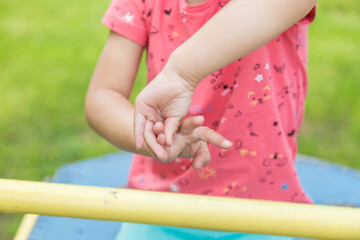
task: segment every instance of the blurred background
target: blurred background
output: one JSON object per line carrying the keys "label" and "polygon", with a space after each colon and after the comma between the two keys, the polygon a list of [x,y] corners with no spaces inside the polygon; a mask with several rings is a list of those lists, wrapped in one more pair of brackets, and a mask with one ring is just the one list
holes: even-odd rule
{"label": "blurred background", "polygon": [[[108,30],[99,23],[110,1],[85,0],[66,2],[58,0],[15,1],[0,1],[0,164],[0,178],[31,180],[40,181],[53,175],[57,168],[66,163],[117,151],[119,151],[94,133],[87,124],[84,115],[84,101],[87,87],[97,60],[108,34]],[[358,151],[360,144],[360,65],[360,2],[356,0],[329,0],[319,1],[316,20],[310,27],[309,82],[309,92],[304,122],[299,137],[299,152],[323,158],[329,161],[360,169],[360,155]],[[0,240],[12,239],[23,215],[17,214],[0,213]],[[145,84],[146,74],[143,58],[132,99]]]}

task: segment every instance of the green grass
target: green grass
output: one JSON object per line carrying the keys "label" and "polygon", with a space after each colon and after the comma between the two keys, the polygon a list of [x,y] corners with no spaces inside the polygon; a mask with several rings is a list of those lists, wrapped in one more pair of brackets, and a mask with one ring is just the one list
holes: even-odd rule
{"label": "green grass", "polygon": [[309,79],[310,78],[308,99],[306,107],[305,121],[299,135],[299,152],[322,157],[328,160],[360,169],[360,155],[358,151],[360,144],[360,99],[359,95],[360,87],[360,72],[357,65],[360,61],[360,50],[359,46],[360,38],[360,3],[354,0],[348,1],[331,1],[319,2],[316,20],[310,29]]}
{"label": "green grass", "polygon": [[[100,24],[100,20],[110,1],[76,1],[69,3],[57,0],[49,1],[41,0],[30,3],[16,0],[14,1],[0,1],[0,178],[41,180],[48,176],[52,176],[57,168],[66,163],[115,151],[117,150],[99,137],[88,127],[83,112],[86,90],[93,70],[106,38],[108,31]],[[320,2],[316,20],[310,30],[310,60],[309,67],[310,85],[305,119],[299,138],[299,152],[322,157],[329,160],[360,169],[360,155],[357,150],[360,145],[360,113],[359,109],[360,73],[356,64],[360,62],[360,54],[358,44],[360,40],[360,3],[355,0],[331,0]],[[0,239],[12,239],[22,216],[18,214],[0,214]],[[142,65],[132,99],[144,84],[146,72]]]}

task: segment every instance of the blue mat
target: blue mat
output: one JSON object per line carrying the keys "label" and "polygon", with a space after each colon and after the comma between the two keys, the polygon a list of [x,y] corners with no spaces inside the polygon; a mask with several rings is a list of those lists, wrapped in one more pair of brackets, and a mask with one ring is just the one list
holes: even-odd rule
{"label": "blue mat", "polygon": [[[360,172],[344,167],[326,162],[315,158],[302,155],[298,155],[296,164],[301,181],[306,191],[312,198],[316,204],[333,205],[360,207]],[[94,158],[88,159],[63,166],[59,168],[54,177],[52,182],[105,187],[127,187],[127,182],[129,169],[132,157],[131,153],[116,153]],[[45,216],[40,216],[37,221],[30,235],[29,240],[113,240],[121,226],[120,222],[93,220],[72,218]]]}

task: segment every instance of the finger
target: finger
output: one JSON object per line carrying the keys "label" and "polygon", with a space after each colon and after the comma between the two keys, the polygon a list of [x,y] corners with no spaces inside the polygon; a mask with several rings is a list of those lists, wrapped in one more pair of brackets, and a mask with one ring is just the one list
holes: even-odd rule
{"label": "finger", "polygon": [[195,129],[193,133],[195,138],[199,140],[201,140],[212,144],[216,146],[221,148],[226,149],[230,148],[232,145],[232,143],[220,134],[213,130],[207,127],[199,127]]}
{"label": "finger", "polygon": [[193,160],[192,165],[195,170],[197,170],[203,166],[207,165],[210,162],[211,158],[210,152],[209,152],[207,144],[204,141],[200,146],[195,153]]}
{"label": "finger", "polygon": [[174,134],[176,133],[179,128],[180,124],[180,119],[176,117],[171,117],[173,118],[167,118],[165,121],[165,129],[166,145],[169,146],[171,145]]}
{"label": "finger", "polygon": [[202,126],[204,122],[204,117],[201,115],[197,116],[195,116],[187,118],[183,121],[181,125],[180,130],[183,134],[188,134],[192,133],[195,129],[196,128]]}
{"label": "finger", "polygon": [[160,133],[156,138],[157,138],[157,142],[161,145],[165,145],[165,134],[164,133]]}
{"label": "finger", "polygon": [[139,111],[135,110],[134,117],[134,127],[135,143],[137,150],[141,149],[143,147],[144,141],[144,132],[146,120],[145,116],[140,113]]}
{"label": "finger", "polygon": [[167,159],[167,153],[163,147],[158,143],[155,135],[153,131],[153,123],[150,121],[146,121],[144,135],[146,143],[154,154],[155,154],[160,161],[166,161]]}
{"label": "finger", "polygon": [[153,131],[155,134],[155,135],[159,135],[159,134],[164,132],[164,124],[161,122],[157,122],[154,124]]}
{"label": "finger", "polygon": [[150,155],[149,156],[151,155],[152,158],[157,159],[158,159],[156,155],[152,150],[147,144],[145,140],[144,143],[144,144],[149,151],[150,151]]}

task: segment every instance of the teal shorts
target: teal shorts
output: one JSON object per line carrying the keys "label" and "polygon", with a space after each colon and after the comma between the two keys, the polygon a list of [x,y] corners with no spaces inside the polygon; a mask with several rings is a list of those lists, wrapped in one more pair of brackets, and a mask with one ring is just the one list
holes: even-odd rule
{"label": "teal shorts", "polygon": [[162,226],[145,224],[127,223],[123,223],[121,229],[118,234],[116,240],[191,240],[195,239],[204,240],[213,240],[217,239],[222,240],[293,240],[293,238],[289,237],[274,236],[253,234],[236,233],[228,232],[194,229],[175,227]]}

